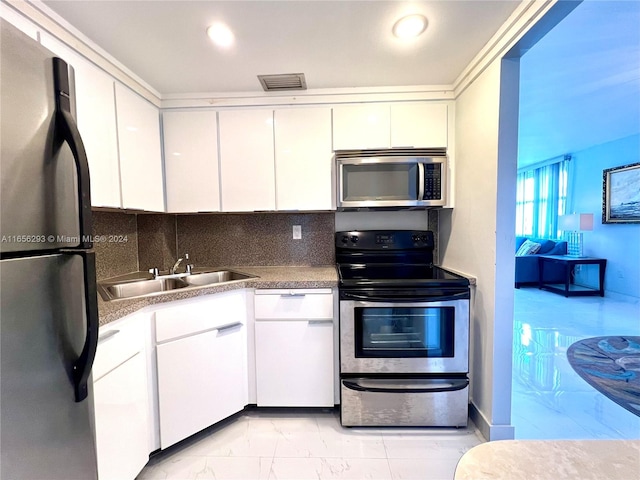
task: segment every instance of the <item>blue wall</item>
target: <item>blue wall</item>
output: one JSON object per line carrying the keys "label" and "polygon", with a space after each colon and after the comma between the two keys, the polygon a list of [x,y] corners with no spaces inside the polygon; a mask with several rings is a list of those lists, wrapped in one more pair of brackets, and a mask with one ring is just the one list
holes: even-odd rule
{"label": "blue wall", "polygon": [[[599,145],[582,151],[572,153],[573,161],[569,192],[568,213],[594,213],[594,231],[584,233],[584,254],[588,256],[607,258],[605,282],[606,293],[615,293],[640,298],[640,224],[602,224],[602,177],[604,169],[639,162],[640,158],[640,135],[634,135]],[[596,280],[595,271],[586,268],[575,280],[580,283],[594,284]]]}

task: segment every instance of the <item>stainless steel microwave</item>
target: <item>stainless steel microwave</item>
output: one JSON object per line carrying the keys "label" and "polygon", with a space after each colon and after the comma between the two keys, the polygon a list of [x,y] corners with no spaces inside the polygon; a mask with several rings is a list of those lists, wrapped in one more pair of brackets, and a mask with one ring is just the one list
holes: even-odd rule
{"label": "stainless steel microwave", "polygon": [[447,177],[447,157],[445,151],[415,151],[409,149],[400,151],[394,150],[370,151],[336,151],[337,193],[337,206],[339,210],[389,208],[404,208],[437,207],[446,205]]}

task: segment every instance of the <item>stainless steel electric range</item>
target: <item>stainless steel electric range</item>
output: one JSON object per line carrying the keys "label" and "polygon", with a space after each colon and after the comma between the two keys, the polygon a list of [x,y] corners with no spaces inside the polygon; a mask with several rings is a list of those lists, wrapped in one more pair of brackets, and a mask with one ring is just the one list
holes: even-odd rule
{"label": "stainless steel electric range", "polygon": [[467,426],[468,408],[469,280],[433,264],[434,239],[432,231],[369,231],[337,232],[335,238],[337,267],[339,272],[341,421],[343,426]]}

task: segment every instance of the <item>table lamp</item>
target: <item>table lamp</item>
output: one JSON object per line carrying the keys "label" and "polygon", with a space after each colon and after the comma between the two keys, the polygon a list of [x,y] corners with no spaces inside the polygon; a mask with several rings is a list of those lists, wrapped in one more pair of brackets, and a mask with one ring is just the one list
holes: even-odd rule
{"label": "table lamp", "polygon": [[583,231],[589,231],[593,230],[593,213],[582,213],[580,214],[576,214],[562,215],[558,217],[558,225],[559,229],[564,231],[567,242],[567,255],[573,257],[583,257]]}

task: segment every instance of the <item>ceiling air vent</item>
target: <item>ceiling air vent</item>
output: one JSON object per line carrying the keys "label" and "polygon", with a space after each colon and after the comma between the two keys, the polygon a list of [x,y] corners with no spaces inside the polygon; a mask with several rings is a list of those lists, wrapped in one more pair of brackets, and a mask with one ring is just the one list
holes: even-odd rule
{"label": "ceiling air vent", "polygon": [[301,90],[306,90],[307,87],[305,77],[303,73],[299,73],[295,74],[285,74],[263,75],[258,75],[258,78],[262,86],[265,91]]}

